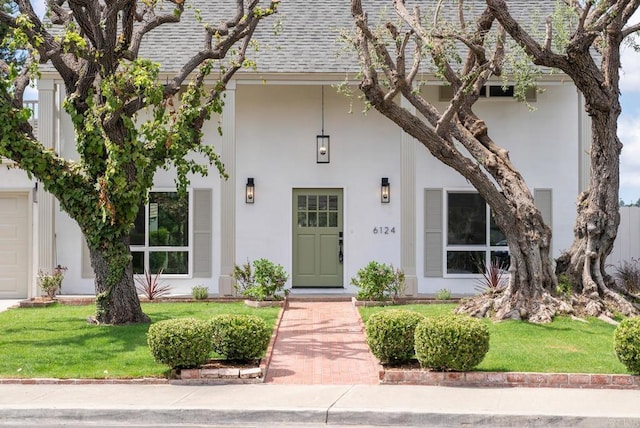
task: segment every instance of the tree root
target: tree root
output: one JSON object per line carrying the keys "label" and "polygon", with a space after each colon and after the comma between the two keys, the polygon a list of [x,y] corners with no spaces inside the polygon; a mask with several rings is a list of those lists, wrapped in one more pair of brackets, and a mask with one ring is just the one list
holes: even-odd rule
{"label": "tree root", "polygon": [[598,293],[583,293],[574,297],[572,303],[576,312],[584,316],[596,317],[604,321],[617,325],[617,322],[613,319],[615,314],[618,313],[627,316],[637,316],[639,312],[637,307],[626,299],[621,294],[606,287],[600,287],[603,297]]}
{"label": "tree root", "polygon": [[495,321],[510,320],[526,320],[533,323],[546,323],[551,322],[556,315],[563,314],[573,314],[573,309],[570,304],[560,299],[553,296],[546,291],[541,294],[540,298],[533,300],[515,299],[509,288],[497,294],[491,294],[487,293],[479,295],[464,301],[455,311],[457,314],[467,314],[471,316],[480,318],[484,317],[488,317]]}

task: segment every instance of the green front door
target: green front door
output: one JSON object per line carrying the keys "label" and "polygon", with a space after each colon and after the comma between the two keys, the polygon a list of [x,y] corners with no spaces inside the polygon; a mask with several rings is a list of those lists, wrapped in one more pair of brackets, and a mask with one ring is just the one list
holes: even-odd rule
{"label": "green front door", "polygon": [[293,189],[293,274],[292,283],[293,287],[343,287],[343,241],[342,237],[343,225],[342,211],[343,203],[343,196],[342,189]]}

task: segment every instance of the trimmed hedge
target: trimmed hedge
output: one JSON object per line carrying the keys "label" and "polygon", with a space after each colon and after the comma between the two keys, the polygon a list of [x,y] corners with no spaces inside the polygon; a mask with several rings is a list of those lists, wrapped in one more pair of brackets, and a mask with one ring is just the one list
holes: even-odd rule
{"label": "trimmed hedge", "polygon": [[620,362],[624,364],[631,373],[640,374],[640,316],[623,320],[614,331],[614,347],[616,355]]}
{"label": "trimmed hedge", "polygon": [[147,343],[156,362],[167,365],[172,368],[191,368],[200,366],[208,360],[213,344],[210,324],[206,321],[193,318],[183,318],[159,321],[150,326],[147,335]]}
{"label": "trimmed hedge", "polygon": [[432,318],[426,318],[417,325],[415,332],[415,348],[416,356],[422,367],[442,371],[467,371],[478,365],[489,350],[489,331],[487,326],[479,320],[468,316],[449,315]]}
{"label": "trimmed hedge", "polygon": [[386,364],[402,364],[412,359],[414,355],[414,331],[419,322],[424,319],[424,316],[416,312],[400,309],[395,309],[380,312],[373,314],[367,321],[366,326],[367,342],[372,352],[381,363]]}
{"label": "trimmed hedge", "polygon": [[227,359],[234,360],[248,360],[260,358],[266,351],[272,332],[264,320],[254,315],[236,314],[223,314],[215,317],[210,320],[210,324],[212,329],[213,345],[213,350]]}

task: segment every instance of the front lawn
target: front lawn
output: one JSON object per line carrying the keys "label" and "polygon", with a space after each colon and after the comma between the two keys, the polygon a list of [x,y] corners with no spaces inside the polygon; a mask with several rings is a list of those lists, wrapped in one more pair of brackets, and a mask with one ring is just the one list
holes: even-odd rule
{"label": "front lawn", "polygon": [[[0,313],[0,378],[25,378],[42,377],[65,378],[122,378],[163,377],[169,368],[154,362],[146,343],[147,324],[120,326],[97,326],[86,323],[87,317],[95,312],[95,306],[70,306],[58,304],[47,308],[29,308],[11,309]],[[142,305],[144,312],[150,316],[153,322],[172,318],[191,317],[206,319],[222,313],[243,313],[254,314],[264,319],[269,326],[274,327],[280,308],[250,308],[241,303],[222,303],[198,302],[194,303],[148,303]]]}
{"label": "front lawn", "polygon": [[[593,318],[586,323],[575,321],[568,317],[559,317],[550,324],[534,324],[518,321],[506,321],[495,324],[485,319],[490,331],[490,349],[485,358],[476,369],[484,371],[548,372],[559,373],[596,373],[619,374],[629,373],[618,360],[613,349],[613,336],[614,326]],[[430,317],[451,312],[456,305],[450,304],[444,305],[414,305],[383,307],[364,307],[359,309],[364,322],[375,312],[395,308],[414,310]]]}

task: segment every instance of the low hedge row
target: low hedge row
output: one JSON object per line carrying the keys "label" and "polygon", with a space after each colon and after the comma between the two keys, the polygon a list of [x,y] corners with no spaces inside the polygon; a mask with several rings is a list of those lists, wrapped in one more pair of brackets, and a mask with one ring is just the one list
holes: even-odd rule
{"label": "low hedge row", "polygon": [[254,315],[236,314],[226,314],[216,316],[209,320],[201,320],[193,318],[174,319],[161,321],[151,325],[147,334],[147,343],[156,362],[167,365],[173,369],[198,367],[206,362],[213,351],[230,360],[250,360],[260,358],[266,350],[271,334],[271,330],[264,320]]}
{"label": "low hedge row", "polygon": [[489,329],[481,321],[467,316],[451,315],[429,318],[412,311],[399,309],[379,312],[370,317],[366,324],[367,341],[373,354],[384,364],[403,364],[415,356],[423,368],[445,371],[466,371],[478,365],[489,350]]}

